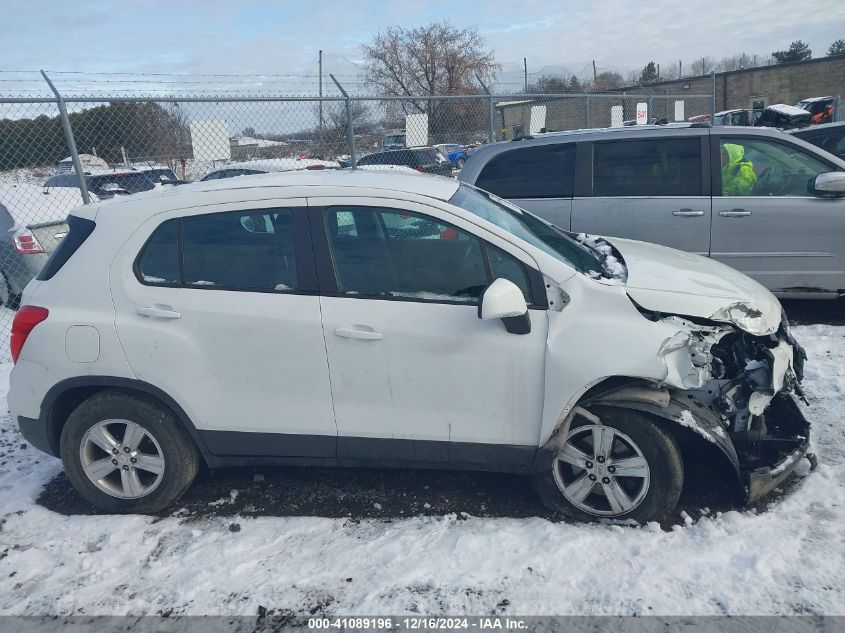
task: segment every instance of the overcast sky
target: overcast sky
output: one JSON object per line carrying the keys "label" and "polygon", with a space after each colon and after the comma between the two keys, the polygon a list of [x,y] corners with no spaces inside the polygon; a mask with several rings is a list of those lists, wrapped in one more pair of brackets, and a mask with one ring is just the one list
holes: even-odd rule
{"label": "overcast sky", "polygon": [[821,56],[833,40],[845,37],[845,0],[747,0],[712,2],[681,0],[520,1],[442,0],[402,1],[342,0],[299,0],[291,2],[252,0],[123,0],[119,2],[93,2],[82,0],[2,0],[2,32],[0,36],[0,69],[47,69],[81,71],[201,73],[316,73],[317,49],[325,49],[327,72],[348,73],[360,59],[360,46],[379,30],[392,25],[414,26],[445,18],[460,27],[476,26],[507,71],[517,71],[527,56],[530,71],[539,73],[545,65],[563,65],[580,75],[592,58],[601,68],[638,69],[651,59],[664,64],[683,59],[685,65],[704,55],[719,57],[741,52],[765,54],[785,48],[793,38],[808,42],[816,56]]}

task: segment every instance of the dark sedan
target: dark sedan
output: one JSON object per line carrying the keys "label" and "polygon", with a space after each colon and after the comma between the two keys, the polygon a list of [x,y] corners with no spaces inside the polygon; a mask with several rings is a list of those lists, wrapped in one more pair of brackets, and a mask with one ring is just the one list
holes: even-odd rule
{"label": "dark sedan", "polygon": [[452,172],[452,166],[448,158],[436,149],[432,147],[421,147],[377,152],[364,156],[357,161],[357,165],[361,166],[384,165],[396,165],[409,167],[423,173],[451,176]]}

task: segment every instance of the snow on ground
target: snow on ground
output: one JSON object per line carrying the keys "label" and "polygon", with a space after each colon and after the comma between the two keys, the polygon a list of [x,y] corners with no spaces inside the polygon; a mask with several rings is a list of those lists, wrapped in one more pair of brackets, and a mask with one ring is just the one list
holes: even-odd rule
{"label": "snow on ground", "polygon": [[[841,418],[845,399],[845,327],[816,325],[794,328],[810,356],[806,382],[819,467],[759,513],[732,511],[705,517],[663,531],[656,525],[641,527],[555,523],[542,518],[494,519],[455,515],[360,521],[307,517],[239,517],[235,529],[231,517],[190,518],[178,512],[164,518],[136,516],[62,516],[34,504],[40,489],[60,471],[60,463],[25,446],[8,415],[0,424],[0,614],[148,614],[173,610],[175,614],[256,614],[259,606],[303,613],[380,614],[424,613],[589,614],[845,614],[845,427]],[[5,398],[9,365],[0,365],[0,396]]]}

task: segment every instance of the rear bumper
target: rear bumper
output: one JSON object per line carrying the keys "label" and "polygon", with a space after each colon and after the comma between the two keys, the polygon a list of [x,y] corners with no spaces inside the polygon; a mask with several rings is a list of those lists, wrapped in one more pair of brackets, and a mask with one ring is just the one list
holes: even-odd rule
{"label": "rear bumper", "polygon": [[779,394],[772,401],[766,411],[766,423],[769,428],[769,435],[760,442],[760,453],[768,456],[769,464],[743,470],[746,490],[746,502],[751,504],[768,494],[790,476],[808,452],[810,441],[810,425],[793,397],[785,394]]}
{"label": "rear bumper", "polygon": [[44,420],[28,418],[23,416],[18,416],[18,425],[23,438],[35,448],[54,457],[58,457],[58,453],[51,444],[47,424]]}

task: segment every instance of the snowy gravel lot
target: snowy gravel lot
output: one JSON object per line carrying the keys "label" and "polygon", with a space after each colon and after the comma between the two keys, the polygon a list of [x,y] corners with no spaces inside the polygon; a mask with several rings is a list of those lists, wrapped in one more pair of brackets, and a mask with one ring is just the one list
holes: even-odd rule
{"label": "snowy gravel lot", "polygon": [[[260,606],[278,613],[400,614],[404,613],[547,614],[845,614],[845,326],[811,325],[794,328],[810,357],[806,381],[819,468],[792,481],[781,495],[748,512],[685,494],[685,513],[671,526],[574,525],[550,520],[535,503],[525,480],[516,477],[443,473],[423,475],[401,471],[366,473],[255,469],[202,475],[179,509],[164,517],[92,516],[63,478],[59,462],[25,446],[8,415],[0,419],[0,614],[258,614]],[[4,410],[9,365],[0,365],[0,410]],[[428,481],[427,488],[409,482]]]}

